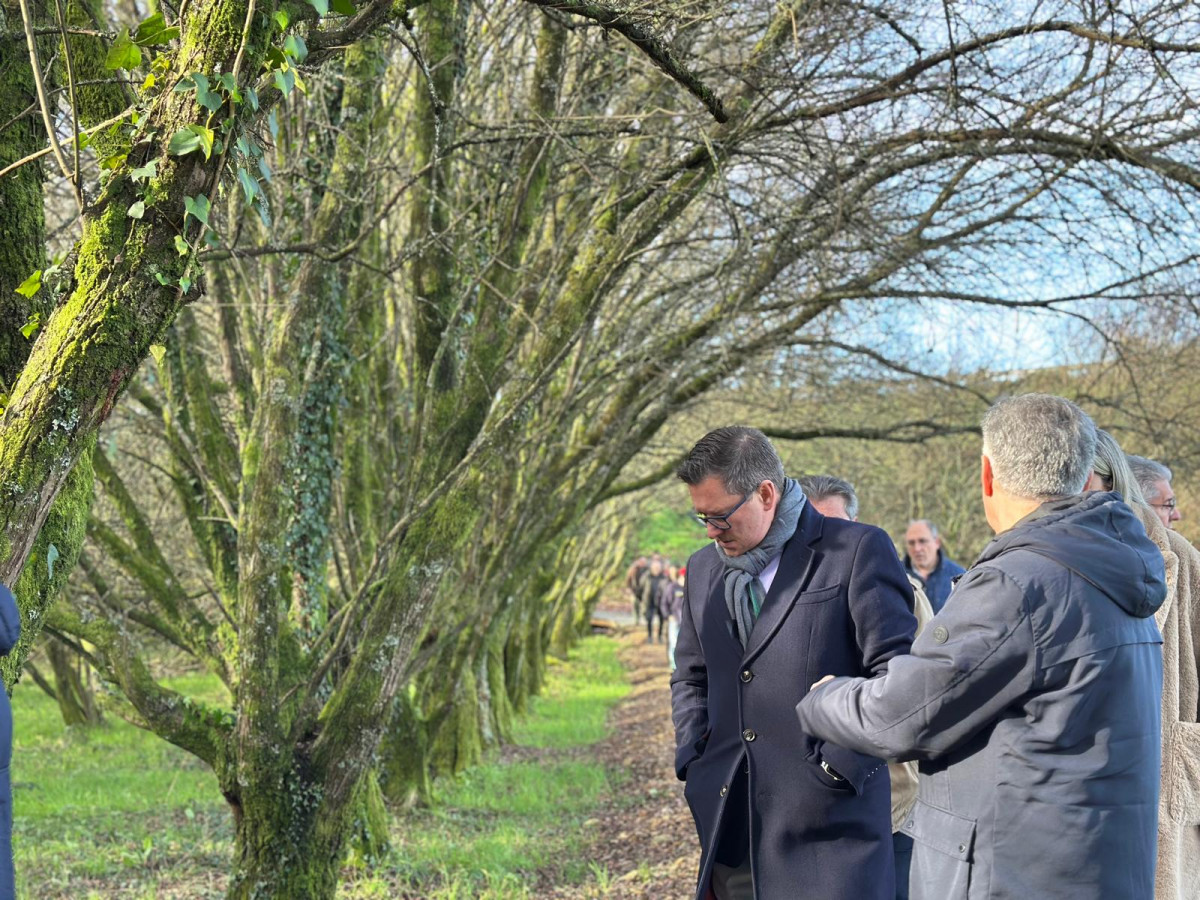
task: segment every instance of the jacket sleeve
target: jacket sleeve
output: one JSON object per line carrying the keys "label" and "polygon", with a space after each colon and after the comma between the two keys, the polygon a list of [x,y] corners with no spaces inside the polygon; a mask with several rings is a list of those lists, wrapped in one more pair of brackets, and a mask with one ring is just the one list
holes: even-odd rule
{"label": "jacket sleeve", "polygon": [[[884,674],[895,657],[909,653],[917,623],[912,611],[912,590],[889,537],[880,529],[872,528],[861,538],[848,576],[847,599],[858,648],[861,670],[875,677]],[[879,754],[854,748],[851,744],[830,737],[827,742],[815,742],[808,755],[812,762],[825,761],[860,794],[870,776],[883,765]]]}
{"label": "jacket sleeve", "polygon": [[675,770],[679,780],[685,780],[688,766],[702,755],[709,737],[707,668],[692,614],[693,603],[701,601],[706,595],[707,581],[703,578],[695,579],[690,565],[686,574],[685,592],[675,653],[676,668],[671,678],[671,703],[676,742]]}
{"label": "jacket sleeve", "polygon": [[0,584],[0,655],[7,655],[17,643],[21,634],[20,613],[14,595],[5,585]]}
{"label": "jacket sleeve", "polygon": [[1032,629],[1022,588],[997,568],[981,565],[964,576],[956,589],[954,602],[935,615],[913,645],[911,655],[892,658],[886,674],[873,678],[838,678],[809,693],[796,707],[804,731],[860,752],[897,760],[938,757],[957,747],[1000,716],[1004,709],[1031,690],[1037,672]]}

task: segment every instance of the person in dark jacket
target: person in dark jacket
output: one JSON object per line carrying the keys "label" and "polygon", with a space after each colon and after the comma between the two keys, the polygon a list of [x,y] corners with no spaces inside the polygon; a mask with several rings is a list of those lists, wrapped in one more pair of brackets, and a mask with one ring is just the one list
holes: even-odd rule
{"label": "person in dark jacket", "polygon": [[919,579],[935,613],[941,610],[951,593],[955,579],[965,572],[964,568],[945,554],[938,528],[935,523],[926,518],[910,521],[905,533],[905,548],[904,565],[908,574]]}
{"label": "person in dark jacket", "polygon": [[[15,895],[15,878],[12,849],[12,797],[10,767],[12,751],[13,725],[11,707],[7,692],[0,689],[0,900],[11,900]],[[16,644],[20,635],[20,617],[14,596],[6,586],[0,584],[0,656],[8,654]]]}
{"label": "person in dark jacket", "polygon": [[660,613],[666,621],[668,630],[667,645],[668,662],[672,671],[676,668],[675,653],[685,594],[685,583],[683,571],[677,567],[670,567],[668,571],[669,579],[663,583],[659,596]]}
{"label": "person in dark jacket", "polygon": [[662,616],[659,600],[659,595],[668,578],[665,562],[662,557],[655,555],[651,559],[648,571],[643,582],[641,605],[647,628],[647,643],[654,642],[654,625],[656,618],[658,622],[657,638],[660,643],[665,640],[665,621]]}
{"label": "person in dark jacket", "polygon": [[803,730],[863,753],[920,761],[919,798],[904,827],[915,843],[910,886],[913,900],[1137,900],[1153,897],[1160,751],[1161,638],[1153,616],[1165,598],[1163,557],[1131,509],[1114,492],[1081,492],[1089,476],[1096,443],[1095,425],[1078,407],[1061,398],[1031,393],[996,403],[983,420],[982,488],[985,512],[996,536],[955,588],[954,598],[924,629],[908,656],[898,657],[881,677],[822,679],[796,709]]}
{"label": "person in dark jacket", "polygon": [[812,738],[796,723],[794,708],[818,673],[829,670],[848,675],[877,675],[910,646],[915,628],[911,591],[890,538],[880,528],[823,516],[808,503],[798,483],[788,478],[768,438],[755,429],[735,427],[715,430],[698,442],[677,470],[712,543],[689,558],[672,688],[672,709],[676,739],[676,770],[695,822],[702,850],[696,892],[697,900],[711,895],[720,900],[893,900],[895,892],[888,769],[884,760]]}

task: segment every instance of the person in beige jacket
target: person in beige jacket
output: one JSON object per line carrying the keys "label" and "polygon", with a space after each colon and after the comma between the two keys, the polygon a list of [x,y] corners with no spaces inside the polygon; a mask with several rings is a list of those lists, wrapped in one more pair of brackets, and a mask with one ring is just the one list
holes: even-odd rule
{"label": "person in beige jacket", "polygon": [[1099,430],[1094,473],[1085,489],[1118,491],[1139,516],[1150,538],[1164,556],[1168,596],[1155,616],[1163,638],[1162,757],[1155,900],[1197,900],[1200,896],[1200,670],[1200,553],[1182,536],[1164,526],[1160,517],[1147,505],[1125,457],[1114,438]]}
{"label": "person in beige jacket", "polygon": [[[903,763],[889,762],[888,767],[891,786],[891,810],[896,872],[896,900],[908,900],[909,894],[908,878],[913,847],[912,838],[900,832],[901,827],[916,801],[918,790],[917,762],[911,761]],[[828,517],[858,520],[858,497],[852,485],[844,479],[826,475],[803,476],[798,479],[809,501],[818,512]],[[909,574],[909,581],[913,589],[914,603],[913,613],[917,620],[916,637],[933,616],[933,610],[920,579]]]}

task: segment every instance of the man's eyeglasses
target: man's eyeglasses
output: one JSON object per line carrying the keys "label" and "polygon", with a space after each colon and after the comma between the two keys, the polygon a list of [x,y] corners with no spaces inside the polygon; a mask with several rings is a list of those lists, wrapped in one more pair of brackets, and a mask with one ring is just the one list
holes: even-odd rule
{"label": "man's eyeglasses", "polygon": [[1177,509],[1177,501],[1173,497],[1172,499],[1163,503],[1154,503],[1148,504],[1153,507],[1170,511]]}
{"label": "man's eyeglasses", "polygon": [[740,502],[726,513],[722,515],[710,516],[695,514],[695,518],[706,527],[710,525],[719,530],[728,530],[731,526],[728,519],[740,509],[749,499],[755,492],[754,488],[742,498]]}

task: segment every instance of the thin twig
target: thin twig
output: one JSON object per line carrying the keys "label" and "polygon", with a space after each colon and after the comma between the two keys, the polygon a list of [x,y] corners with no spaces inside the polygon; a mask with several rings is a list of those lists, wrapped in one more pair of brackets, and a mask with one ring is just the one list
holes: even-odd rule
{"label": "thin twig", "polygon": [[[53,152],[51,146],[28,155],[21,159],[0,170],[1,177],[25,165]],[[115,124],[126,118],[133,112],[135,108],[131,107],[117,115],[79,133],[83,135],[89,135]]]}
{"label": "thin twig", "polygon": [[29,8],[28,0],[19,0],[20,8],[31,62],[31,66],[43,119],[51,148],[65,176],[75,188],[75,198],[82,218],[83,212],[83,201],[76,182],[76,176],[71,173],[55,132],[44,81],[41,71]]}
{"label": "thin twig", "polygon": [[68,84],[68,94],[72,117],[74,180],[75,190],[78,196],[82,198],[80,154],[80,142],[78,108],[75,89],[75,77],[72,52],[68,35],[62,0],[55,0],[56,15],[62,36],[67,70]]}

